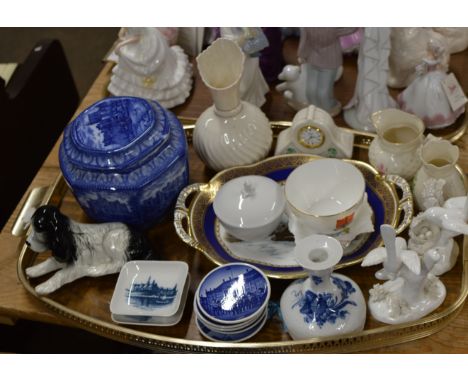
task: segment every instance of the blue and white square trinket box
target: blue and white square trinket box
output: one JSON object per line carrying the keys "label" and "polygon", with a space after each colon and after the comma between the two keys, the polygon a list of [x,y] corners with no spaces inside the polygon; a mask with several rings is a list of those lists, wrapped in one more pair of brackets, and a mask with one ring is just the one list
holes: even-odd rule
{"label": "blue and white square trinket box", "polygon": [[166,326],[178,324],[182,316],[190,283],[187,263],[179,261],[130,261],[123,266],[118,278],[110,304],[110,309],[113,321],[125,324]]}

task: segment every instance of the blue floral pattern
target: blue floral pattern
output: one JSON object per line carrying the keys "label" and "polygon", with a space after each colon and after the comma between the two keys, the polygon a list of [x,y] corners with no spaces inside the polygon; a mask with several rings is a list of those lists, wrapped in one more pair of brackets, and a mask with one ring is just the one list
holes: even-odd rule
{"label": "blue floral pattern", "polygon": [[323,279],[321,277],[317,276],[312,276],[312,280],[316,286],[317,285],[318,285],[322,283],[323,281]]}
{"label": "blue floral pattern", "polygon": [[332,293],[315,293],[311,290],[307,290],[304,295],[302,292],[298,295],[299,299],[291,308],[298,306],[301,314],[304,316],[304,321],[309,324],[315,321],[320,328],[327,323],[335,324],[338,319],[345,319],[349,312],[346,308],[348,305],[357,306],[356,302],[348,298],[357,291],[356,290],[349,281],[344,280],[337,277],[332,276],[331,279],[333,283],[337,286],[340,291],[340,296],[335,295]]}

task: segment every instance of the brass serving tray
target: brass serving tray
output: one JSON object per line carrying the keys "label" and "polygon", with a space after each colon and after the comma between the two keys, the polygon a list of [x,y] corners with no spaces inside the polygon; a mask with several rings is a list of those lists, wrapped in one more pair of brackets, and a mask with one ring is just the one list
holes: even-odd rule
{"label": "brass serving tray", "polygon": [[[239,343],[217,343],[204,340],[197,328],[191,302],[200,279],[215,266],[212,262],[179,239],[174,229],[172,219],[168,218],[149,233],[153,246],[163,259],[182,260],[189,264],[191,280],[187,302],[181,322],[172,327],[125,326],[112,322],[109,305],[118,275],[111,275],[98,278],[84,278],[64,286],[49,296],[39,296],[33,287],[44,279],[29,279],[25,273],[25,268],[51,255],[47,253],[38,255],[30,250],[23,241],[17,265],[18,276],[25,289],[57,314],[69,320],[72,325],[111,339],[162,352],[254,353],[356,352],[365,351],[415,340],[435,333],[448,324],[460,311],[468,294],[468,242],[466,238],[457,238],[462,251],[454,268],[441,278],[447,289],[447,298],[441,306],[431,314],[414,322],[392,326],[376,322],[368,312],[365,328],[360,333],[298,341],[293,341],[285,331],[278,315],[273,315],[260,332],[247,342]],[[53,204],[59,206],[64,213],[76,220],[88,221],[61,175],[48,189],[32,193],[37,200],[28,200],[27,205]],[[354,279],[360,286],[367,300],[370,287],[377,282],[374,276],[376,267],[364,268],[353,266],[339,271]],[[192,175],[195,182],[205,182],[213,176],[203,171],[204,167],[190,147],[190,165],[198,171]],[[367,150],[360,150],[368,145],[373,137],[358,132],[355,141],[355,159],[367,161]],[[271,300],[276,303],[291,280],[273,279]],[[273,125],[275,131],[288,126],[288,122]],[[18,233],[24,233],[24,228],[20,222],[16,225]],[[191,127],[187,125],[187,132],[190,136]]]}

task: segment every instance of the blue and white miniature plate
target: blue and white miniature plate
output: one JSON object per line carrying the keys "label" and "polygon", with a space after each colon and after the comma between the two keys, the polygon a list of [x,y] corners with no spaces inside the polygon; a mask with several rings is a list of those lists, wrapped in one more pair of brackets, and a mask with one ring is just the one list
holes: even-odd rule
{"label": "blue and white miniature plate", "polygon": [[[116,316],[146,316],[169,317],[175,315],[179,310],[188,273],[188,267],[187,263],[179,261],[132,261],[125,264],[122,268],[118,278],[110,306],[111,313]],[[142,321],[147,321],[147,318]]]}
{"label": "blue and white miniature plate", "polygon": [[223,333],[212,330],[208,328],[198,319],[196,320],[196,324],[201,334],[205,337],[211,340],[221,342],[239,342],[244,341],[252,337],[260,331],[266,322],[267,318],[267,313],[265,312],[261,319],[254,325],[248,328],[244,331],[235,333]]}
{"label": "blue and white miniature plate", "polygon": [[251,265],[243,263],[234,263],[221,266],[208,273],[201,282],[197,290],[196,295],[198,306],[204,315],[208,316],[211,320],[221,323],[238,323],[250,320],[258,314],[258,312],[264,310],[268,302],[271,290],[269,282],[267,278],[261,270]]}
{"label": "blue and white miniature plate", "polygon": [[211,320],[201,312],[195,299],[194,302],[194,311],[197,319],[206,327],[211,330],[221,333],[225,333],[232,334],[242,332],[247,330],[252,327],[257,325],[261,321],[263,320],[265,313],[267,313],[267,307],[265,310],[259,311],[258,315],[247,321],[237,324],[223,324],[217,323]]}

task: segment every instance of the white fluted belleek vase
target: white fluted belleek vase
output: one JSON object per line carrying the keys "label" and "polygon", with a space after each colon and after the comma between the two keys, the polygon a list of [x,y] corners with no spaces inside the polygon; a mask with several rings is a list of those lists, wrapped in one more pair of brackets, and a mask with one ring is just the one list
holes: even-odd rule
{"label": "white fluted belleek vase", "polygon": [[268,120],[263,112],[256,106],[240,100],[239,87],[244,67],[245,55],[236,43],[227,39],[219,38],[196,58],[202,80],[211,92],[214,104],[202,113],[195,125],[193,140],[194,147],[197,153],[206,165],[216,171],[240,165],[252,164],[264,158],[268,155],[272,142],[272,131]]}

